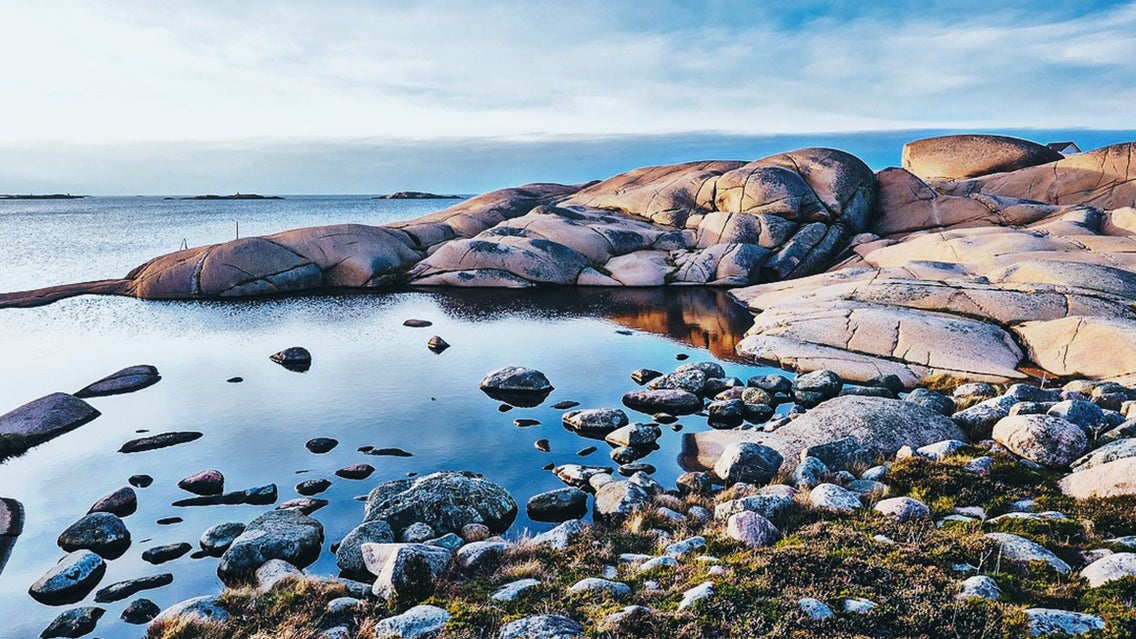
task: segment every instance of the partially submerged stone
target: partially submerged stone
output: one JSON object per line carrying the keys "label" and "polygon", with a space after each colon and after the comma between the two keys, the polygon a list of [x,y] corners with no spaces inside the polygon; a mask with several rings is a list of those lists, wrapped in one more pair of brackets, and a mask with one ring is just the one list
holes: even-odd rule
{"label": "partially submerged stone", "polygon": [[75,393],[75,397],[84,398],[97,397],[128,393],[143,389],[157,383],[161,378],[156,367],[149,365],[138,365],[125,368],[95,382],[87,386]]}

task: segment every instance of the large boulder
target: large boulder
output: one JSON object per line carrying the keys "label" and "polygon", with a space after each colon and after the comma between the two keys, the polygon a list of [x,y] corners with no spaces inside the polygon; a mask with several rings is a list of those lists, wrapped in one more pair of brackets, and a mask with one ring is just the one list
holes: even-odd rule
{"label": "large boulder", "polygon": [[690,469],[713,468],[726,446],[734,442],[750,441],[767,446],[783,455],[782,472],[791,473],[805,448],[847,438],[857,440],[871,456],[891,457],[904,445],[916,448],[948,439],[968,440],[966,436],[950,419],[914,403],[895,399],[860,396],[841,396],[826,401],[773,432],[759,432],[742,430],[708,431],[684,435],[682,461]]}
{"label": "large boulder", "polygon": [[1136,495],[1136,457],[1126,457],[1091,467],[1071,474],[1061,479],[1058,484],[1064,494],[1078,499],[1099,498],[1128,495]]}
{"label": "large boulder", "polygon": [[369,575],[362,552],[362,545],[366,543],[394,543],[394,535],[387,522],[380,520],[364,522],[357,526],[342,539],[336,552],[336,564],[344,576],[351,578],[364,578]]}
{"label": "large boulder", "polygon": [[243,533],[236,538],[222,556],[217,569],[217,573],[222,582],[229,586],[252,582],[256,569],[271,559],[280,559],[300,568],[306,567],[318,558],[324,538],[323,525],[295,509],[267,511],[250,522]]}
{"label": "large boulder", "polygon": [[1061,418],[1048,415],[1020,414],[1008,416],[998,421],[992,432],[993,439],[1002,444],[1016,454],[1049,468],[1058,468],[1067,467],[1085,451],[1088,442],[1083,430],[1078,426]]}
{"label": "large boulder", "polygon": [[95,512],[86,515],[63,531],[57,539],[57,544],[65,551],[70,552],[81,549],[87,549],[107,559],[119,558],[131,544],[131,536],[123,521],[113,514],[104,512]]}
{"label": "large boulder", "polygon": [[775,450],[767,446],[751,442],[735,442],[726,446],[714,466],[714,475],[727,486],[740,482],[755,484],[766,484],[776,475],[784,460],[783,456]]}
{"label": "large boulder", "polygon": [[924,179],[948,180],[974,177],[1016,170],[1062,160],[1064,156],[1046,146],[1025,140],[995,135],[949,135],[910,142],[903,147],[902,164],[904,169]]}
{"label": "large boulder", "polygon": [[365,543],[360,547],[367,571],[376,576],[372,591],[375,595],[384,599],[396,599],[402,602],[417,603],[433,594],[436,580],[444,573],[451,561],[450,551],[440,547],[423,544],[403,543]]}
{"label": "large boulder", "polygon": [[484,524],[495,534],[506,532],[518,513],[517,503],[505,489],[476,473],[464,472],[437,472],[411,481],[398,480],[381,484],[371,491],[367,499],[364,521],[386,521],[396,535],[412,524],[420,522],[427,524],[438,534],[452,533],[460,534],[462,527],[472,523]]}

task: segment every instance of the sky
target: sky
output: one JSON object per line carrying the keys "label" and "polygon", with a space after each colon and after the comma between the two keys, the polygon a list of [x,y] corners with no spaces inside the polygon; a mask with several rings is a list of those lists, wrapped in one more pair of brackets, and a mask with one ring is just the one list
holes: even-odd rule
{"label": "sky", "polygon": [[264,189],[275,192],[373,192],[403,188],[437,188],[465,193],[506,185],[503,180],[571,179],[641,164],[674,161],[674,151],[742,153],[810,137],[904,131],[1131,129],[1136,80],[1136,2],[941,2],[867,3],[846,1],[588,1],[312,2],[225,0],[180,2],[0,0],[6,30],[0,48],[5,64],[0,91],[0,192],[56,190],[107,193],[153,193]]}

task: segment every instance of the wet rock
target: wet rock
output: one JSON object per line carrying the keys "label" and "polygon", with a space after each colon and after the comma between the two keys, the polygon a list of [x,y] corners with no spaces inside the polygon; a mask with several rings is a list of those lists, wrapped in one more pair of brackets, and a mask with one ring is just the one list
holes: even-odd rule
{"label": "wet rock", "polygon": [[106,396],[134,392],[155,384],[162,379],[155,366],[147,365],[138,365],[125,368],[95,382],[75,393],[75,397],[86,398]]}
{"label": "wet rock", "polygon": [[1067,400],[1056,403],[1049,409],[1046,414],[1064,419],[1078,426],[1088,434],[1101,431],[1106,427],[1106,420],[1104,412],[1101,408],[1092,402],[1081,400]]}
{"label": "wet rock", "polygon": [[181,523],[184,521],[182,517],[167,517],[158,519],[154,522],[158,525],[165,526]]}
{"label": "wet rock", "polygon": [[331,481],[325,478],[319,478],[303,481],[295,486],[295,491],[300,495],[308,497],[324,492],[332,485]]}
{"label": "wet rock", "polygon": [[131,535],[122,520],[113,514],[102,512],[89,513],[70,526],[59,535],[57,543],[62,549],[68,552],[84,549],[94,552],[103,558],[112,559],[120,557],[131,545]]}
{"label": "wet rock", "polygon": [[682,372],[676,372],[660,376],[652,380],[647,384],[647,388],[653,390],[682,390],[691,393],[697,394],[701,393],[707,379],[705,373],[697,369],[688,369]]}
{"label": "wet rock", "polygon": [[104,608],[94,607],[81,607],[68,610],[58,615],[40,635],[42,639],[59,637],[74,638],[81,637],[94,631],[98,621],[105,613]]}
{"label": "wet rock", "polygon": [[179,558],[192,550],[192,546],[188,543],[183,542],[158,546],[148,549],[142,553],[142,559],[147,562],[152,564],[157,565]]}
{"label": "wet rock", "polygon": [[528,418],[519,418],[514,420],[514,426],[521,428],[526,428],[535,426],[540,425],[541,422],[539,420]]}
{"label": "wet rock", "polygon": [[588,496],[584,491],[574,487],[566,487],[545,492],[535,495],[529,499],[526,505],[526,512],[532,520],[546,522],[561,522],[570,519],[577,519],[584,516],[588,509]]}
{"label": "wet rock", "polygon": [[377,456],[387,456],[405,458],[412,457],[413,453],[397,447],[384,447],[382,448],[374,448],[368,451],[367,454]]}
{"label": "wet rock", "polygon": [[550,406],[554,409],[559,410],[564,410],[568,409],[573,408],[580,405],[579,402],[574,401],[570,400],[558,402]]}
{"label": "wet rock", "polygon": [[323,541],[323,527],[319,522],[295,510],[273,510],[265,513],[254,519],[223,554],[217,569],[218,576],[225,585],[233,586],[251,580],[256,569],[270,559],[280,559],[301,568],[313,563],[320,554]]}
{"label": "wet rock", "polygon": [[713,596],[714,592],[714,586],[713,582],[708,581],[702,583],[683,592],[682,597],[678,606],[678,610],[685,610],[690,608],[698,602]]}
{"label": "wet rock", "polygon": [[300,497],[283,502],[276,507],[278,510],[291,509],[297,510],[305,515],[309,515],[329,504],[328,500],[309,497]]}
{"label": "wet rock", "polygon": [[156,604],[148,599],[141,598],[131,602],[124,610],[121,615],[121,619],[127,623],[137,625],[146,624],[160,614],[160,609]]}
{"label": "wet rock", "polygon": [[375,468],[368,464],[353,464],[335,471],[336,475],[345,479],[354,480],[362,480],[368,477],[374,472]]}
{"label": "wet rock", "polygon": [[88,550],[77,550],[66,555],[54,566],[30,587],[29,593],[36,601],[48,605],[64,605],[78,602],[87,596],[95,587],[105,573],[106,565],[102,558]]}
{"label": "wet rock", "polygon": [[433,324],[431,321],[411,318],[404,321],[403,325],[407,327],[418,328],[423,328],[432,326]]}
{"label": "wet rock", "polygon": [[323,454],[331,451],[339,444],[337,439],[325,437],[319,437],[308,440],[305,444],[305,447],[311,452],[317,454]]}
{"label": "wet rock", "polygon": [[126,517],[137,511],[137,496],[134,490],[129,487],[123,487],[101,498],[94,503],[87,513],[101,512],[105,512],[121,517]]}
{"label": "wet rock", "polygon": [[438,472],[411,481],[401,480],[381,484],[368,495],[364,521],[385,520],[394,530],[401,530],[418,521],[424,522],[440,533],[451,532],[456,534],[468,523],[482,523],[498,534],[506,531],[515,518],[518,510],[516,503],[506,490],[475,473],[463,472]]}
{"label": "wet rock", "polygon": [[440,354],[452,346],[438,335],[433,335],[427,342],[427,349],[436,354]]}
{"label": "wet rock", "polygon": [[483,392],[495,399],[519,406],[534,406],[540,404],[553,388],[546,376],[540,371],[529,368],[511,366],[492,371],[481,380],[479,387]]}
{"label": "wet rock", "polygon": [[150,475],[140,474],[138,475],[133,475],[128,479],[128,483],[135,488],[147,488],[153,483],[153,479]]}
{"label": "wet rock", "polygon": [[117,582],[101,589],[95,595],[95,602],[102,603],[112,603],[125,599],[145,590],[155,589],[171,584],[175,578],[170,572],[156,575]]}
{"label": "wet rock", "polygon": [[736,426],[742,422],[746,413],[746,405],[744,401],[740,399],[730,399],[732,400],[712,401],[708,406],[709,420],[712,426],[718,424],[730,426]]}
{"label": "wet rock", "polygon": [[289,347],[270,356],[270,359],[274,362],[293,372],[305,372],[310,369],[312,362],[311,353],[302,347]]}
{"label": "wet rock", "polygon": [[[64,393],[54,393],[28,403],[0,416],[0,435],[18,435],[24,444],[16,448],[25,449],[32,445],[48,440],[79,427],[98,417],[100,413],[83,400]],[[22,451],[13,449],[11,455]]]}
{"label": "wet rock", "polygon": [[242,383],[244,380],[244,378],[239,376],[235,376],[227,379],[226,380],[227,383],[235,384],[238,383]]}
{"label": "wet rock", "polygon": [[1087,447],[1087,439],[1081,428],[1061,418],[1047,415],[1016,415],[1003,418],[995,425],[992,434],[994,440],[1010,449],[1014,453],[1029,460],[1050,468],[1066,467],[1081,455]]}
{"label": "wet rock", "polygon": [[203,436],[201,432],[181,432],[168,432],[146,437],[131,440],[122,445],[118,452],[125,453],[137,453],[169,447],[194,441]]}
{"label": "wet rock", "polygon": [[634,513],[646,508],[650,501],[648,493],[641,487],[629,481],[613,481],[602,486],[597,490],[595,496],[594,513],[597,520],[612,524],[617,523]]}
{"label": "wet rock", "polygon": [[648,414],[663,412],[673,415],[685,415],[695,413],[701,410],[703,406],[702,400],[696,394],[681,390],[649,390],[633,391],[625,394],[622,399],[624,405],[634,410]]}
{"label": "wet rock", "polygon": [[1030,637],[1051,636],[1075,636],[1106,628],[1106,623],[1101,617],[1080,612],[1040,608],[1030,608],[1023,611],[1030,623]]}
{"label": "wet rock", "polygon": [[612,432],[628,425],[628,418],[625,412],[619,409],[599,408],[601,409],[587,409],[571,411],[563,414],[562,420],[565,427],[582,435],[592,437],[603,437]]}
{"label": "wet rock", "polygon": [[818,458],[809,456],[805,456],[802,461],[793,471],[793,483],[799,488],[812,487],[823,483],[824,479],[829,473],[828,467]]}
{"label": "wet rock", "polygon": [[191,493],[203,496],[218,495],[224,492],[224,476],[219,470],[204,470],[181,479],[178,483],[178,487]]}
{"label": "wet rock", "polygon": [[620,475],[634,478],[634,476],[642,474],[647,475],[653,474],[657,470],[655,466],[646,462],[632,462],[620,465],[617,470]]}
{"label": "wet rock", "polygon": [[587,456],[593,453],[597,450],[597,446],[588,446],[577,451],[577,456]]}
{"label": "wet rock", "polygon": [[426,605],[417,605],[398,615],[381,619],[375,626],[375,637],[397,637],[405,639],[420,639],[432,636],[442,630],[451,617],[450,613],[443,609],[436,606]]}
{"label": "wet rock", "polygon": [[615,430],[607,434],[605,441],[615,446],[636,447],[652,446],[661,436],[661,430],[657,424],[633,424]]}
{"label": "wet rock", "polygon": [[551,448],[550,443],[548,439],[541,439],[534,442],[534,447],[542,452],[550,452]]}
{"label": "wet rock", "polygon": [[524,617],[506,624],[498,635],[499,639],[583,639],[585,630],[576,622],[567,616],[543,614]]}
{"label": "wet rock", "polygon": [[759,484],[766,484],[776,475],[783,461],[781,454],[771,448],[752,442],[735,442],[726,446],[713,469],[717,478],[728,485],[740,482]]}
{"label": "wet rock", "polygon": [[555,466],[553,470],[554,475],[563,482],[570,486],[582,487],[590,484],[592,478],[599,475],[609,475],[614,472],[614,468],[602,466],[585,466],[578,464],[563,464],[565,465]]}
{"label": "wet rock", "polygon": [[637,385],[643,385],[663,375],[660,371],[646,368],[641,368],[631,372],[631,378]]}
{"label": "wet rock", "polygon": [[360,546],[367,571],[376,576],[372,592],[382,599],[396,598],[400,601],[412,602],[424,599],[434,594],[435,580],[443,574],[451,560],[450,552],[442,548],[421,544],[385,543],[366,543]]}

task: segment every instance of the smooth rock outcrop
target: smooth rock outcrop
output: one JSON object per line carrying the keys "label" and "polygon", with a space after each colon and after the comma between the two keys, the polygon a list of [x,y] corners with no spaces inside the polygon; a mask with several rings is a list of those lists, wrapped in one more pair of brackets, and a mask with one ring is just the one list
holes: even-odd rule
{"label": "smooth rock outcrop", "polygon": [[1064,156],[1044,145],[1021,139],[995,135],[951,135],[918,140],[905,145],[902,152],[902,164],[904,169],[924,179],[948,180],[974,177],[1016,170],[1062,160]]}

